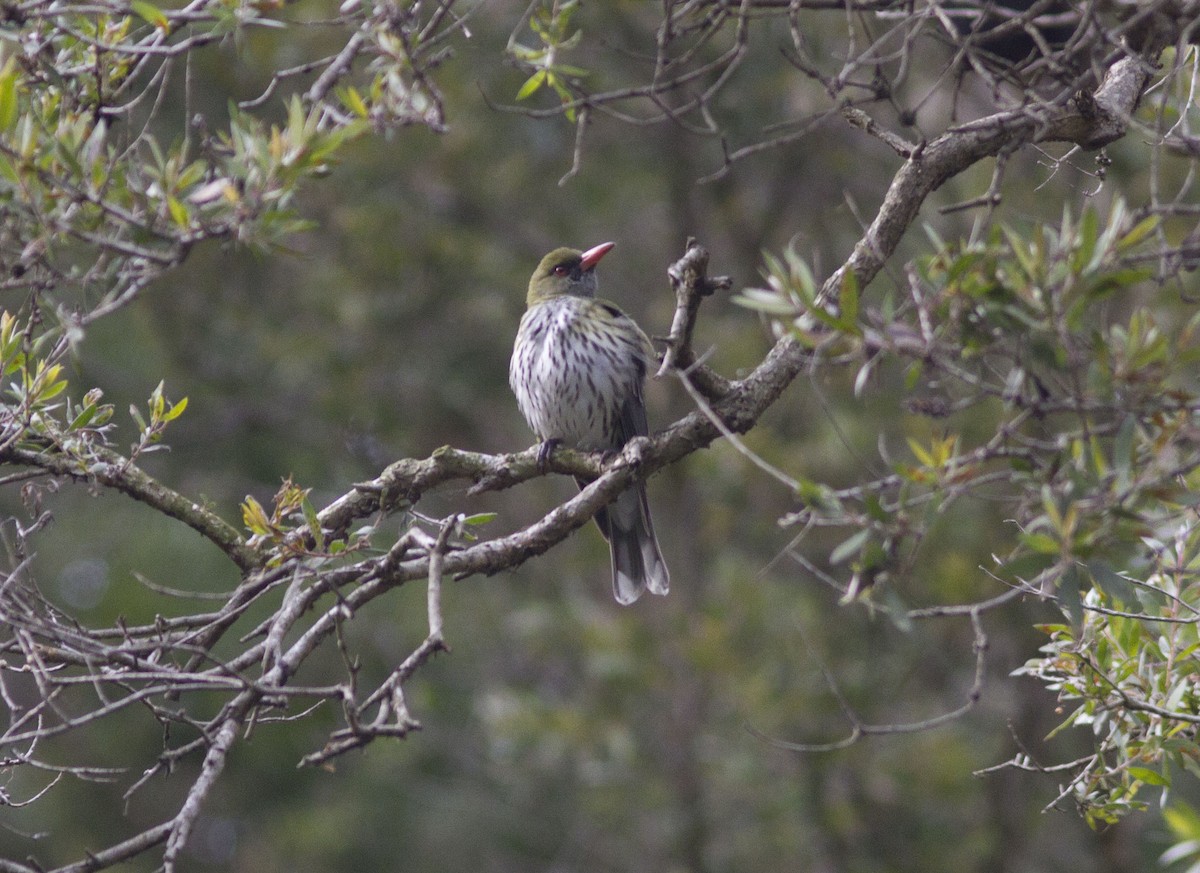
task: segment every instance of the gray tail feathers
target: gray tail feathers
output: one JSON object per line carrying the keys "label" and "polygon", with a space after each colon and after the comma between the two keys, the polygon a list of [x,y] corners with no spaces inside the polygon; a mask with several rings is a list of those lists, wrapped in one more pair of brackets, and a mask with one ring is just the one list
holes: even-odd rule
{"label": "gray tail feathers", "polygon": [[623,605],[632,604],[647,589],[655,595],[667,595],[669,588],[669,574],[660,552],[650,514],[644,484],[638,483],[622,493],[614,502],[596,514],[595,519],[602,533],[609,542],[612,559],[614,597]]}

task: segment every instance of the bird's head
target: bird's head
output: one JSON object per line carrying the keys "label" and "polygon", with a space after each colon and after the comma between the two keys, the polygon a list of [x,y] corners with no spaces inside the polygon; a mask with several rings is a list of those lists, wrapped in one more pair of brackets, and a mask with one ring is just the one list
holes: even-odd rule
{"label": "bird's head", "polygon": [[530,280],[527,296],[527,305],[532,305],[562,295],[570,295],[582,297],[595,297],[598,283],[594,268],[600,259],[615,246],[614,242],[605,242],[583,252],[569,248],[558,248],[543,257]]}

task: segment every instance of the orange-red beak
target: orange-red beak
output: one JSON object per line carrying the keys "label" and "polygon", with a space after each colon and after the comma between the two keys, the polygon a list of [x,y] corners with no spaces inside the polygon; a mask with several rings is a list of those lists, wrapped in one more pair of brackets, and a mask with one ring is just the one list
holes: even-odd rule
{"label": "orange-red beak", "polygon": [[584,252],[581,258],[580,265],[583,270],[589,270],[593,268],[605,254],[615,246],[615,242],[604,242]]}

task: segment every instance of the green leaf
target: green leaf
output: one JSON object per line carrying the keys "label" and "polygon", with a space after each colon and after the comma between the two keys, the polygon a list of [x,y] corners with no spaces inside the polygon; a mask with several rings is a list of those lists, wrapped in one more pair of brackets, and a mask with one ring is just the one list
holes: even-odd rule
{"label": "green leaf", "polygon": [[904,384],[906,391],[912,391],[917,385],[924,374],[924,364],[919,361],[913,361],[905,371]]}
{"label": "green leaf", "polygon": [[853,324],[857,322],[859,310],[859,298],[857,277],[853,270],[848,269],[844,272],[841,284],[839,302],[842,316],[845,321]]}
{"label": "green leaf", "polygon": [[1119,239],[1117,246],[1118,251],[1124,251],[1134,247],[1143,240],[1157,228],[1160,222],[1160,215],[1151,215],[1141,221]]}
{"label": "green leaf", "polygon": [[5,155],[0,154],[0,176],[6,179],[13,184],[19,184],[20,178],[8,157]]}
{"label": "green leaf", "polygon": [[152,421],[160,421],[165,411],[164,383],[161,379],[149,398],[149,406]]}
{"label": "green leaf", "polygon": [[1092,561],[1087,566],[1094,584],[1109,597],[1117,601],[1129,612],[1139,612],[1143,611],[1133,584],[1115,571],[1106,563],[1102,561]]}
{"label": "green leaf", "polygon": [[829,558],[830,563],[836,565],[844,562],[854,555],[858,554],[863,546],[867,541],[871,533],[870,529],[863,529],[845,540],[834,549]]}
{"label": "green leaf", "polygon": [[186,206],[173,196],[168,196],[167,201],[167,206],[172,218],[176,224],[185,229],[189,227],[190,221],[189,213]]}
{"label": "green leaf", "polygon": [[560,99],[563,104],[568,106],[566,113],[566,119],[572,123],[576,121],[576,113],[574,107],[568,105],[573,101],[573,95],[563,82],[562,78],[555,71],[551,71],[548,76],[547,81],[548,85],[552,87]]}
{"label": "green leaf", "polygon": [[64,391],[67,387],[67,382],[63,380],[50,379],[38,394],[38,400],[44,402],[54,398]]}
{"label": "green leaf", "polygon": [[253,534],[266,535],[271,532],[270,522],[261,504],[252,496],[247,495],[242,505],[243,523]]}
{"label": "green leaf", "polygon": [[135,421],[138,426],[140,431],[147,431],[147,426],[145,420],[140,411],[136,405],[131,404],[129,411],[131,416]]}
{"label": "green leaf", "polygon": [[893,586],[883,586],[882,600],[888,608],[885,613],[897,630],[907,634],[912,630],[913,622],[909,615],[909,606],[901,597]]}
{"label": "green leaf", "polygon": [[301,502],[301,510],[314,541],[320,544],[323,538],[322,534],[321,527],[316,509],[308,498],[306,493]]}
{"label": "green leaf", "polygon": [[487,524],[499,517],[497,512],[485,512],[468,516],[462,519],[462,524],[475,526]]}
{"label": "green leaf", "polygon": [[101,427],[111,420],[115,410],[113,404],[102,404],[97,407],[96,417],[91,421],[92,427]]}
{"label": "green leaf", "polygon": [[560,75],[575,78],[583,78],[589,76],[592,72],[584,68],[565,64],[554,64],[554,71]]}
{"label": "green leaf", "polygon": [[361,118],[367,118],[369,115],[369,109],[366,103],[356,89],[352,87],[348,87],[340,92],[340,96],[344,104],[353,112]]}
{"label": "green leaf", "polygon": [[1159,772],[1148,768],[1136,766],[1131,766],[1127,768],[1128,774],[1132,777],[1150,785],[1163,786],[1169,786],[1169,781]]}
{"label": "green leaf", "polygon": [[14,127],[18,116],[17,73],[14,59],[11,55],[0,70],[0,132],[8,132]]}
{"label": "green leaf", "polygon": [[1041,554],[1058,554],[1061,550],[1059,542],[1045,533],[1024,533],[1019,537],[1028,547]]}
{"label": "green leaf", "polygon": [[867,495],[864,501],[864,508],[869,516],[875,521],[885,524],[890,522],[892,518],[892,514],[887,511],[883,506],[879,496],[876,494],[872,493]]}
{"label": "green leaf", "polygon": [[1084,211],[1080,227],[1080,236],[1078,253],[1074,265],[1076,271],[1093,268],[1093,256],[1096,251],[1096,244],[1099,232],[1099,218],[1097,212],[1094,208],[1089,208]]}
{"label": "green leaf", "polygon": [[1162,811],[1162,815],[1175,837],[1180,840],[1200,840],[1200,816],[1193,807],[1185,803],[1178,802]]}
{"label": "green leaf", "polygon": [[1051,623],[1039,623],[1032,625],[1033,628],[1048,635],[1061,634],[1067,634],[1070,630],[1069,626],[1061,624]]}
{"label": "green leaf", "polygon": [[548,70],[542,69],[534,73],[522,86],[518,91],[516,95],[516,100],[520,101],[526,99],[536,92],[545,82],[548,76]]}
{"label": "green leaf", "polygon": [[74,417],[67,428],[72,431],[78,430],[88,425],[96,415],[97,409],[96,405],[88,405]]}
{"label": "green leaf", "polygon": [[1077,629],[1082,626],[1083,618],[1083,609],[1080,576],[1080,572],[1076,564],[1071,564],[1062,574],[1058,581],[1057,592],[1060,604],[1069,616],[1072,626]]}
{"label": "green leaf", "polygon": [[1123,487],[1128,483],[1132,466],[1134,438],[1136,434],[1136,421],[1133,415],[1126,415],[1119,428],[1113,444],[1113,465],[1119,477],[1119,484]]}
{"label": "green leaf", "polygon": [[780,317],[795,316],[797,312],[797,307],[773,291],[766,289],[747,288],[742,293],[731,296],[732,302],[738,305],[761,312],[767,315]]}
{"label": "green leaf", "polygon": [[830,514],[835,514],[843,511],[841,502],[833,491],[827,486],[812,480],[802,478],[797,481],[796,498],[806,506]]}
{"label": "green leaf", "polygon": [[1029,251],[1025,241],[1014,231],[1006,226],[1001,229],[1006,238],[1011,253],[1015,257],[1026,277],[1036,276],[1038,266],[1040,262],[1036,253]]}
{"label": "green leaf", "polygon": [[815,302],[817,290],[816,282],[811,269],[807,263],[791,246],[784,252],[789,274],[789,281],[792,288],[810,305]]}
{"label": "green leaf", "polygon": [[186,409],[188,405],[188,398],[185,396],[178,401],[173,403],[170,408],[162,414],[161,419],[163,423],[169,422],[179,417]]}
{"label": "green leaf", "polygon": [[148,23],[162,30],[166,33],[170,32],[170,22],[166,15],[157,7],[145,0],[132,0],[130,6],[131,10]]}
{"label": "green leaf", "polygon": [[546,48],[535,48],[527,46],[523,44],[514,42],[509,47],[509,53],[516,59],[529,63],[534,63],[544,58],[546,54]]}
{"label": "green leaf", "polygon": [[913,454],[922,465],[926,467],[933,467],[937,466],[932,454],[922,446],[914,439],[914,438],[910,437],[907,440],[909,447]]}

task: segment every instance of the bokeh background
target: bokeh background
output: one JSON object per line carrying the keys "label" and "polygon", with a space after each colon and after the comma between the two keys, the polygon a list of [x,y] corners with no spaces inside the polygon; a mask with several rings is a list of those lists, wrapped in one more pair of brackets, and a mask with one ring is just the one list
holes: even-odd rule
{"label": "bokeh background", "polygon": [[[623,610],[610,597],[607,548],[591,527],[509,574],[454,583],[444,594],[449,651],[409,684],[410,706],[425,728],[402,742],[379,742],[323,771],[295,768],[336,723],[332,711],[295,724],[264,724],[235,753],[189,848],[189,869],[252,871],[891,871],[1132,871],[1150,869],[1169,839],[1152,813],[1095,834],[1069,809],[1046,809],[1061,790],[1052,777],[1005,771],[975,775],[1025,748],[1049,764],[1087,750],[1086,734],[1041,742],[1056,723],[1055,700],[1035,681],[1009,677],[1044,641],[1031,625],[1056,618],[1052,606],[1028,601],[988,615],[987,687],[976,710],[938,730],[869,739],[834,754],[797,754],[762,739],[832,742],[848,734],[837,693],[872,723],[918,721],[961,706],[975,671],[970,624],[954,618],[904,627],[868,605],[850,604],[787,554],[795,533],[775,521],[793,506],[787,491],[723,443],[658,474],[648,487],[674,590]],[[894,153],[835,118],[814,124],[806,137],[737,162],[720,178],[722,143],[668,122],[639,128],[600,115],[589,128],[579,172],[566,182],[576,131],[565,120],[505,112],[525,76],[504,62],[505,44],[521,13],[512,3],[483,7],[438,75],[448,111],[446,134],[416,128],[353,143],[329,178],[311,187],[297,210],[314,223],[286,252],[204,247],[136,304],[94,326],[76,352],[72,384],[102,386],[119,411],[144,400],[161,378],[190,408],[169,432],[170,450],[144,459],[149,472],[234,519],[245,494],[265,502],[290,475],[322,505],[401,456],[422,457],[443,444],[487,452],[519,451],[533,442],[507,388],[507,362],[530,270],[550,247],[618,243],[601,268],[601,288],[652,333],[665,333],[674,306],[665,270],[695,235],[738,288],[758,283],[763,251],[795,246],[823,276],[846,256],[898,165]],[[71,487],[44,498],[56,521],[33,565],[41,587],[82,616],[151,621],[160,602],[137,578],[189,592],[225,592],[237,581],[222,556],[196,535],[121,497]],[[747,438],[748,445],[778,467],[839,487],[886,468],[877,448],[928,432],[929,422],[908,416],[886,378],[855,397],[852,371],[805,374]],[[25,857],[50,833],[63,851],[101,846],[180,803],[180,786],[158,779],[120,805],[110,784],[61,786],[51,802],[4,812],[0,856]],[[999,218],[1024,226],[1122,193],[1134,202],[1148,185],[1144,144],[1125,140],[1107,151],[1114,163],[1101,185],[1086,154],[1055,170],[1036,149],[1015,156]],[[975,601],[999,592],[979,569],[1002,533],[999,511],[981,502],[929,537],[913,573],[886,594],[908,606]],[[818,111],[821,95],[780,58],[784,33],[755,31],[751,58],[720,99],[721,123],[734,144],[760,138],[765,123]],[[258,94],[271,73],[322,33],[257,33],[197,56],[191,98],[164,109],[161,124]],[[353,629],[366,676],[384,676],[424,635],[423,591],[400,589],[357,616]],[[695,346],[731,377],[755,365],[773,340],[758,316],[718,296],[703,308]],[[423,512],[498,512],[482,534],[500,535],[531,521],[574,490],[568,479],[548,477],[504,493],[473,497],[453,488],[425,500]],[[91,732],[89,761],[139,767],[164,738],[148,716]],[[938,215],[937,205],[968,200],[987,189],[990,165],[952,180],[921,215],[946,239],[971,232],[972,212]],[[637,44],[655,10],[625,2],[589,12],[582,25],[600,39]],[[923,104],[911,136],[986,106],[990,96],[966,83],[949,101]],[[662,427],[691,409],[682,387],[667,379],[649,386],[651,427]],[[645,71],[586,43],[577,62],[614,82]],[[811,536],[803,548],[822,567],[834,542]],[[914,226],[901,257],[921,249],[924,234]],[[931,42],[928,51],[934,76],[947,50]]]}

